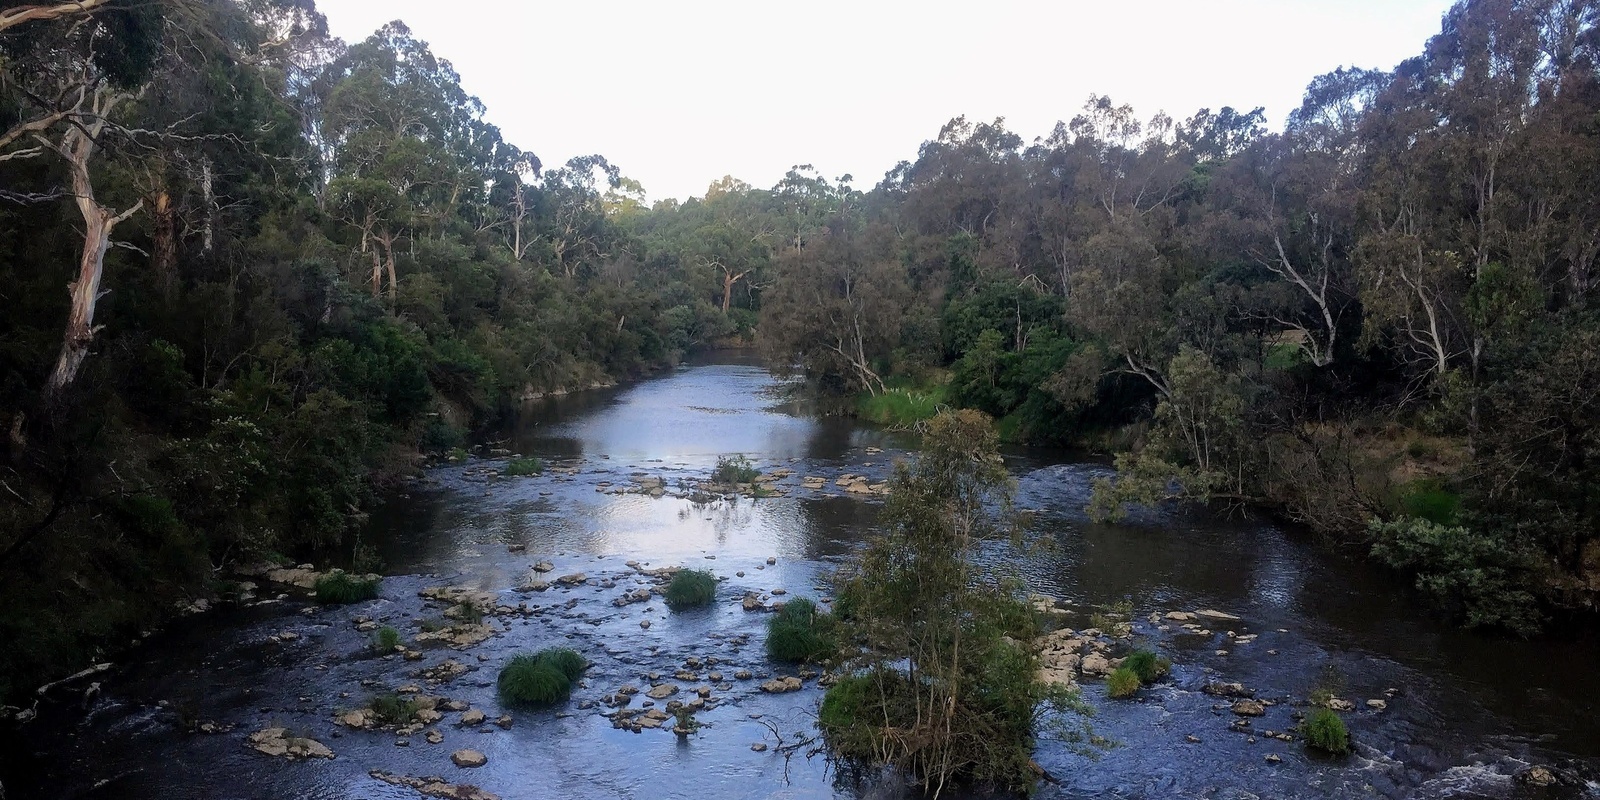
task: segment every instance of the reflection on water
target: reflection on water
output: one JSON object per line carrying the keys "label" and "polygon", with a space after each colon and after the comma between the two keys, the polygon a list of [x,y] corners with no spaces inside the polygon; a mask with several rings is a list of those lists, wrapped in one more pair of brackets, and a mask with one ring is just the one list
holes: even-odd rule
{"label": "reflection on water", "polygon": [[[1031,510],[1047,547],[998,556],[1035,589],[1089,608],[1128,600],[1141,616],[1140,636],[1175,660],[1174,678],[1132,702],[1107,702],[1098,683],[1087,686],[1099,732],[1122,744],[1093,758],[1045,741],[1036,756],[1063,784],[1042,789],[1043,797],[1509,797],[1521,791],[1507,777],[1526,763],[1571,760],[1588,772],[1600,757],[1600,710],[1593,684],[1600,648],[1592,638],[1560,642],[1497,641],[1456,631],[1412,607],[1401,581],[1359,559],[1265,522],[1174,508],[1138,512],[1126,525],[1094,525],[1083,514],[1092,480],[1109,472],[1101,463],[1059,463],[1058,454],[1014,449],[1007,458],[1019,477],[1019,506]],[[540,478],[506,479],[488,475],[483,461],[443,468],[373,513],[366,539],[378,544],[391,578],[378,608],[403,613],[418,587],[443,580],[504,593],[521,583],[536,558],[554,558],[561,569],[610,570],[625,560],[709,567],[727,578],[717,608],[700,615],[576,610],[562,639],[600,657],[591,694],[706,647],[760,669],[761,618],[738,609],[741,593],[787,587],[792,593],[821,595],[828,575],[870,536],[877,508],[828,484],[822,493],[802,490],[798,476],[859,472],[881,477],[916,443],[905,435],[807,414],[757,362],[735,358],[689,368],[633,386],[550,399],[529,407],[503,446],[556,467]],[[265,631],[310,624],[315,646],[356,653],[364,645],[336,610],[302,617],[292,605],[213,614],[168,634],[112,681],[90,720],[34,742],[57,793],[11,781],[12,796],[414,797],[365,777],[368,767],[403,769],[429,754],[347,736],[334,763],[283,767],[243,750],[237,737],[178,737],[155,701],[188,692],[208,715],[256,726],[278,715],[324,732],[330,712],[355,677],[395,678],[374,666],[306,650],[296,656],[259,644]],[[617,731],[592,713],[527,719],[508,733],[470,739],[489,751],[492,766],[472,777],[505,797],[852,797],[860,791],[815,760],[755,757],[747,746],[767,731],[751,714],[780,718],[784,728],[808,731],[817,693],[755,695],[706,717],[711,726],[690,745]],[[1241,681],[1271,700],[1302,698],[1331,677],[1349,699],[1388,698],[1389,709],[1348,714],[1359,755],[1337,763],[1310,757],[1299,747],[1228,730],[1232,717],[1198,690],[1209,680]],[[712,503],[609,492],[646,475],[673,485],[706,475],[720,454],[745,453],[765,469],[793,468],[787,497]],[[1231,628],[1260,636],[1251,644],[1233,644],[1224,626],[1202,637],[1160,631],[1142,619],[1149,612],[1217,608],[1242,617]],[[536,627],[489,644],[485,664],[550,633]],[[492,705],[492,671],[455,688]],[[1288,729],[1292,705],[1285,701],[1261,725]],[[717,641],[733,632],[752,635],[751,653]],[[892,786],[876,785],[873,796],[893,796]]]}

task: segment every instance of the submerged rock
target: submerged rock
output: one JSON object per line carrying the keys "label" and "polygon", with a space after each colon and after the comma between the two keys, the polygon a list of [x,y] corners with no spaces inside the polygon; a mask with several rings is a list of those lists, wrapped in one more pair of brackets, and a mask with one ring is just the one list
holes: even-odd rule
{"label": "submerged rock", "polygon": [[1232,683],[1212,682],[1206,684],[1202,690],[1205,694],[1222,697],[1243,698],[1252,698],[1254,694],[1253,690],[1249,690],[1242,683]]}
{"label": "submerged rock", "polygon": [[447,800],[501,800],[498,795],[485,791],[474,786],[450,784],[440,777],[419,778],[397,775],[379,770],[374,770],[368,773],[374,779],[396,786],[408,787],[425,796]]}

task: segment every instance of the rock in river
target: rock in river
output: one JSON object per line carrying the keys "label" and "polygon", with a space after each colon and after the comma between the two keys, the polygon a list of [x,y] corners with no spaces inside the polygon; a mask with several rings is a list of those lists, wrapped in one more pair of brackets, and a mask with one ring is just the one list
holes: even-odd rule
{"label": "rock in river", "polygon": [[329,748],[312,739],[291,736],[285,727],[264,729],[251,735],[248,740],[252,748],[270,756],[292,759],[309,758],[333,758],[334,754]]}
{"label": "rock in river", "polygon": [[1242,699],[1233,703],[1230,709],[1235,715],[1250,717],[1260,717],[1265,715],[1266,711],[1265,706],[1261,701],[1250,699]]}
{"label": "rock in river", "polygon": [[803,688],[803,684],[800,678],[791,676],[784,676],[763,682],[760,687],[761,691],[769,693],[784,693],[797,691]]}
{"label": "rock in river", "polygon": [[470,768],[481,767],[487,763],[487,757],[479,751],[467,749],[454,751],[451,756],[452,761],[457,767]]}
{"label": "rock in river", "polygon": [[1232,683],[1212,682],[1206,684],[1203,689],[1204,693],[1215,696],[1239,698],[1253,698],[1254,692],[1248,689],[1241,683]]}
{"label": "rock in river", "polygon": [[476,787],[450,784],[438,777],[418,778],[396,775],[378,770],[374,770],[368,773],[373,778],[392,785],[408,787],[427,797],[442,798],[446,800],[500,800],[499,796]]}

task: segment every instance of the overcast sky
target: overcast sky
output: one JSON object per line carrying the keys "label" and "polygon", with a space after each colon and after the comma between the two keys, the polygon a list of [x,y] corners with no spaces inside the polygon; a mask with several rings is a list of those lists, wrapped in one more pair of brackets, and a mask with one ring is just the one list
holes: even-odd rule
{"label": "overcast sky", "polygon": [[440,2],[436,0],[318,0],[335,34],[353,43],[397,17],[457,68],[467,91],[480,97],[508,140],[535,153],[550,167],[577,155],[600,153],[645,186],[651,200],[702,195],[710,182],[728,173],[761,187],[772,186],[792,164],[812,163],[829,178],[852,173],[859,188],[869,188],[955,115],[985,120],[1000,116],[1028,142],[1075,115],[1092,92],[1133,105],[1142,118],[1162,109],[1181,121],[1200,108],[1265,106],[1274,126],[1295,106],[1310,78],[1343,65],[1387,68],[1419,52],[1451,0],[981,0],[957,4],[876,0],[605,2],[600,0]]}

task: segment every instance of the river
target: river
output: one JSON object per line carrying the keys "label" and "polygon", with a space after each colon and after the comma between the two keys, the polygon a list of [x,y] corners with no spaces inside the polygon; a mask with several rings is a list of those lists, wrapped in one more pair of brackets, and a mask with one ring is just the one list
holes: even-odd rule
{"label": "river", "polygon": [[[491,476],[505,461],[480,459],[436,468],[375,511],[364,534],[386,564],[381,598],[347,607],[312,607],[303,594],[263,585],[261,602],[224,606],[187,618],[123,656],[90,700],[47,704],[4,757],[7,798],[416,798],[416,791],[372,778],[372,770],[474,784],[505,798],[748,798],[895,797],[903,791],[891,781],[844,777],[810,748],[777,751],[810,735],[820,688],[773,696],[756,690],[761,676],[791,673],[763,657],[764,615],[742,610],[745,592],[825,597],[828,578],[871,534],[878,504],[840,492],[830,478],[846,472],[885,478],[893,459],[914,451],[915,438],[846,420],[811,416],[754,360],[725,355],[638,384],[544,400],[525,414],[503,448],[542,458],[554,468],[537,478]],[[1047,740],[1036,758],[1060,783],[1042,786],[1039,797],[1392,798],[1600,796],[1600,695],[1595,686],[1600,646],[1592,637],[1523,643],[1462,633],[1416,608],[1398,578],[1299,532],[1258,520],[1173,508],[1145,511],[1120,525],[1094,524],[1083,514],[1091,482],[1109,469],[1052,452],[1014,448],[1006,454],[1036,531],[1052,546],[998,557],[1026,577],[1031,590],[1060,599],[1074,625],[1087,625],[1088,611],[1130,602],[1137,638],[1173,660],[1173,676],[1130,701],[1109,701],[1100,682],[1085,683],[1094,730],[1113,744],[1089,754]],[[375,691],[420,681],[418,671],[454,659],[469,671],[428,690],[497,716],[495,668],[513,653],[555,645],[576,648],[594,663],[569,704],[550,712],[513,711],[510,728],[439,723],[443,743],[338,727],[332,718]],[[421,662],[373,656],[356,618],[392,624],[409,639],[431,613],[417,592],[441,584],[489,591],[526,612],[492,620],[497,635],[462,652],[431,648]],[[724,673],[748,668],[757,679],[721,684],[693,736],[614,728],[600,699],[626,683],[639,685],[713,657]],[[785,496],[697,504],[682,497],[613,492],[649,475],[672,486],[707,475],[719,455],[735,453],[796,474],[778,484]],[[1353,757],[1328,760],[1259,732],[1291,729],[1294,703],[1328,683],[1358,707],[1346,716],[1357,746]],[[726,578],[711,609],[672,615],[658,601],[618,607],[610,601],[640,579],[638,569],[680,565],[709,569]],[[293,762],[261,755],[245,745],[248,734],[275,725],[325,743],[337,757]],[[1247,731],[1234,730],[1227,707],[1199,690],[1209,681],[1242,682],[1276,704]],[[1527,788],[1510,777],[1532,764],[1553,764],[1582,781],[1555,791]],[[552,577],[583,571],[589,580],[573,588],[517,594],[541,559],[553,562]],[[1195,634],[1165,622],[1166,611],[1214,609],[1239,617]],[[486,754],[487,766],[462,770],[449,755],[466,746]],[[821,492],[798,486],[805,474],[830,477]],[[209,722],[211,734],[182,732],[179,720]]]}

